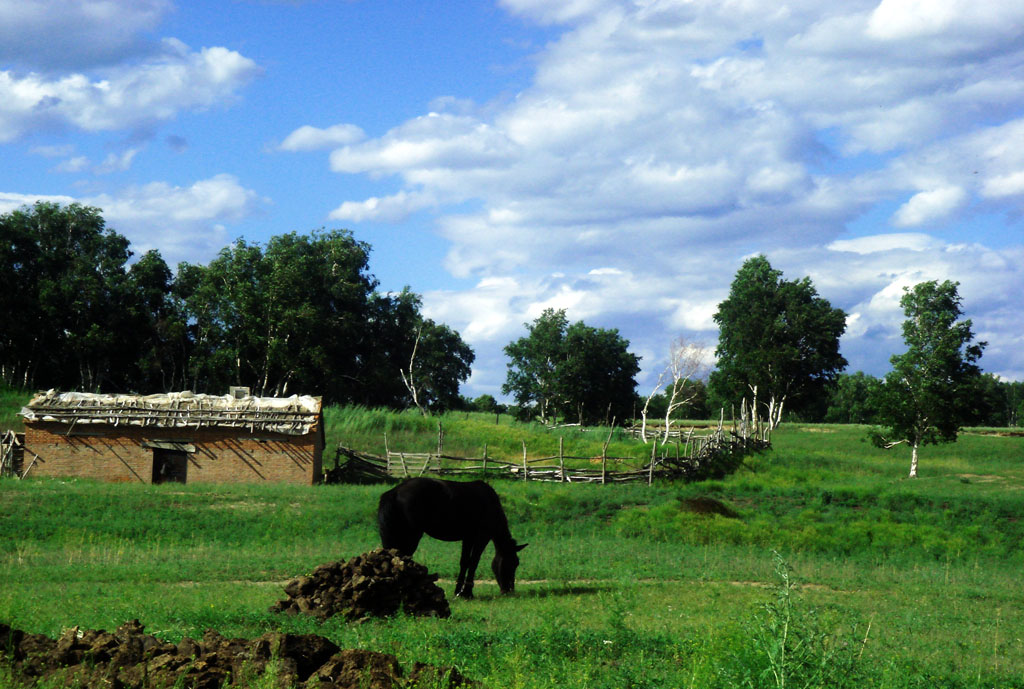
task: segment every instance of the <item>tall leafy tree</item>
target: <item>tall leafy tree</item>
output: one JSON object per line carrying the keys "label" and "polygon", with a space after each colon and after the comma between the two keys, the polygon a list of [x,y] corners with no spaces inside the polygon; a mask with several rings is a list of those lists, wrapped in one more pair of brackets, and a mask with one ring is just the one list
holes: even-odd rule
{"label": "tall leafy tree", "polygon": [[972,425],[999,427],[1015,426],[1019,424],[1020,414],[1024,407],[1024,382],[1004,380],[991,373],[985,373],[978,378],[975,390],[967,396],[970,407],[965,423]]}
{"label": "tall leafy tree", "polygon": [[430,319],[422,318],[416,329],[413,350],[410,354],[407,380],[409,392],[416,390],[416,403],[423,409],[435,411],[458,408],[462,403],[459,394],[459,383],[468,379],[475,356],[472,350],[455,331],[443,324],[439,324]]}
{"label": "tall leafy tree", "polygon": [[777,423],[783,407],[810,417],[822,416],[827,392],[848,362],[839,354],[839,340],[846,328],[846,314],[819,295],[808,277],[794,281],[783,279],[781,271],[775,270],[762,254],[747,260],[738,271],[731,285],[729,296],[719,306],[714,318],[720,330],[717,352],[717,369],[711,374],[710,383],[714,396],[724,403],[756,394],[760,402],[771,407],[776,416],[771,422]]}
{"label": "tall leafy tree", "polygon": [[239,239],[205,267],[180,266],[178,287],[186,305],[194,339],[191,365],[194,388],[218,389],[230,384],[249,386],[256,394],[284,395],[297,388],[320,389],[334,401],[349,401],[358,364],[362,328],[367,316],[367,303],[377,282],[367,272],[369,247],[345,231],[336,230],[303,236],[293,233],[273,237],[265,248]]}
{"label": "tall leafy tree", "polygon": [[[423,316],[421,298],[407,287],[399,293],[371,294],[365,323],[361,329],[357,370],[350,380],[362,404],[402,408],[417,405],[425,412],[458,408],[462,403],[458,393],[460,384],[468,379],[475,356],[473,350],[464,342],[456,331]],[[415,402],[410,388],[403,379],[410,381],[417,394]]]}
{"label": "tall leafy tree", "polygon": [[572,419],[581,424],[603,423],[609,426],[615,418],[621,420],[632,414],[636,384],[635,377],[639,370],[639,358],[628,351],[629,342],[621,337],[617,329],[594,328],[579,321],[567,327],[563,344],[563,356],[558,378],[558,408],[563,418]]}
{"label": "tall leafy tree", "polygon": [[264,246],[239,239],[206,265],[181,264],[174,276],[158,252],[149,251],[129,266],[128,240],[106,227],[98,208],[41,203],[0,216],[0,311],[11,316],[0,330],[0,378],[9,385],[148,392],[185,388],[218,393],[235,383],[262,395],[286,395],[296,391],[315,391],[331,401],[407,406],[410,402],[400,373],[416,347],[416,381],[427,409],[441,409],[459,405],[458,384],[468,378],[474,353],[455,331],[422,316],[420,297],[406,290],[399,295],[379,295],[368,268],[369,246],[341,230],[275,236]]}
{"label": "tall leafy tree", "polygon": [[503,386],[503,393],[513,395],[519,407],[531,409],[545,421],[557,415],[582,423],[607,423],[613,418],[622,419],[631,413],[635,395],[635,377],[639,370],[639,359],[628,351],[629,341],[622,338],[617,330],[593,328],[580,321],[570,325],[563,310],[547,309],[531,324],[526,324],[528,334],[506,346],[504,351],[509,358],[506,382]]}
{"label": "tall leafy tree", "polygon": [[875,443],[888,448],[906,442],[911,448],[910,477],[917,477],[919,448],[923,445],[955,441],[961,424],[969,418],[972,410],[971,399],[980,382],[980,368],[976,365],[987,343],[974,341],[971,319],[961,320],[962,311],[957,282],[947,282],[928,281],[906,289],[901,301],[906,318],[901,331],[908,351],[891,357],[892,370],[886,375],[878,396],[879,415],[889,429],[873,433]]}
{"label": "tall leafy tree", "polygon": [[131,298],[121,306],[141,327],[134,331],[121,333],[125,343],[125,356],[134,362],[129,385],[124,388],[149,392],[155,391],[178,390],[188,387],[186,367],[190,350],[187,319],[182,304],[174,296],[174,275],[158,251],[152,250],[142,255],[128,270]]}
{"label": "tall leafy tree", "polygon": [[829,423],[868,424],[877,423],[877,411],[874,401],[882,381],[873,376],[858,371],[852,374],[840,374],[834,388],[829,395],[828,407],[825,416],[825,421]]}
{"label": "tall leafy tree", "polygon": [[506,381],[502,388],[503,394],[512,394],[520,408],[532,408],[545,422],[558,403],[559,391],[559,380],[558,369],[563,356],[565,334],[568,324],[565,310],[546,309],[533,323],[525,324],[529,334],[505,346],[504,352],[509,358]]}
{"label": "tall leafy tree", "polygon": [[106,227],[99,209],[73,204],[67,206],[41,202],[0,217],[0,305],[10,317],[0,338],[0,369],[6,382],[23,386],[66,387],[93,390],[125,385],[133,359],[125,347],[134,334],[144,334],[145,324],[122,307],[134,301],[133,286],[125,271],[130,254],[127,239]]}
{"label": "tall leafy tree", "polygon": [[193,390],[221,391],[231,384],[249,386],[255,394],[279,396],[298,391],[317,391],[332,402],[404,407],[412,404],[408,390],[402,383],[402,373],[416,348],[415,376],[425,409],[438,410],[458,405],[458,387],[469,375],[474,353],[455,331],[422,316],[420,297],[407,289],[398,294],[376,294],[376,281],[368,272],[369,245],[355,240],[348,231],[334,230],[302,235],[291,233],[273,237],[265,247],[239,239],[205,267],[181,265],[174,290],[185,305],[190,331],[190,374]]}

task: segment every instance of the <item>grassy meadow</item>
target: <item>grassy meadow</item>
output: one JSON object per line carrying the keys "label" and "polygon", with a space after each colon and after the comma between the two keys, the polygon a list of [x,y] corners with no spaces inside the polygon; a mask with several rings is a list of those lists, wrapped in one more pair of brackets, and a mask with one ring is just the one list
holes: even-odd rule
{"label": "grassy meadow", "polygon": [[[726,479],[692,484],[575,485],[497,481],[514,537],[531,545],[523,552],[515,596],[501,597],[489,575],[490,548],[481,564],[475,601],[453,600],[449,620],[401,617],[358,624],[274,615],[266,609],[284,596],[281,583],[322,563],[351,557],[378,546],[374,509],[383,486],[110,485],[87,481],[9,480],[0,481],[0,622],[54,636],[69,625],[109,629],[137,617],[150,632],[173,641],[214,628],[226,635],[252,637],[270,630],[321,634],[341,645],[394,653],[404,665],[417,661],[454,666],[490,687],[622,688],[627,687],[1024,687],[1024,604],[1020,576],[1024,563],[1024,438],[971,432],[952,445],[924,448],[918,480],[905,479],[910,454],[899,448],[885,452],[868,444],[863,427],[788,424],[775,435],[773,451],[750,458],[740,471]],[[608,432],[554,431],[484,415],[448,414],[443,420],[446,452],[479,455],[485,441],[492,456],[520,456],[522,439],[532,448],[565,437],[567,454],[598,454]],[[388,430],[390,445],[411,451],[436,447],[437,419],[335,408],[327,413],[329,446],[336,442],[371,451],[383,451],[382,426]],[[457,571],[458,545],[425,539],[415,558],[437,574],[450,597]],[[713,497],[738,512],[738,518],[698,515],[685,510],[686,498]],[[623,438],[609,454],[650,453],[643,445]]]}

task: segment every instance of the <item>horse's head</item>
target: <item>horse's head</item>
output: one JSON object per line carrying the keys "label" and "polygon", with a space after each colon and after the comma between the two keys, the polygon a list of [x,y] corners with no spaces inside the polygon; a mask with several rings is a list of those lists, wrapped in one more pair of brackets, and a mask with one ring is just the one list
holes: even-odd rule
{"label": "horse's head", "polygon": [[496,548],[496,553],[492,563],[492,570],[496,578],[500,591],[504,594],[509,594],[514,591],[515,581],[515,574],[520,561],[517,553],[529,544],[517,545],[513,539],[510,548],[500,550]]}

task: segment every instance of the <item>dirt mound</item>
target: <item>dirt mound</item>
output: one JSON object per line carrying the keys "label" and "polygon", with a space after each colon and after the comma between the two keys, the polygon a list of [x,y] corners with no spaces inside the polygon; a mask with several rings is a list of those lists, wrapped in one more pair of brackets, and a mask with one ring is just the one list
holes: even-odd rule
{"label": "dirt mound", "polygon": [[694,513],[707,515],[714,514],[730,518],[738,519],[741,516],[736,511],[717,500],[709,497],[702,496],[694,498],[688,498],[681,501],[682,507],[687,510]]}
{"label": "dirt mound", "polygon": [[393,655],[364,650],[340,650],[334,643],[320,636],[270,633],[253,640],[226,638],[210,629],[199,642],[188,638],[174,645],[144,633],[144,627],[135,619],[114,631],[67,629],[57,640],[0,625],[0,661],[12,666],[15,675],[29,685],[42,678],[68,686],[111,689],[219,689],[223,687],[246,686],[269,670],[277,676],[277,686],[296,686],[305,689],[387,689],[420,686],[455,688],[474,685],[453,668],[440,668],[417,663],[407,675]]}
{"label": "dirt mound", "polygon": [[280,601],[270,608],[271,612],[306,613],[322,619],[341,614],[350,620],[393,615],[401,610],[410,615],[450,617],[451,611],[443,590],[435,584],[438,575],[429,573],[426,568],[395,550],[376,549],[343,562],[328,563],[316,567],[310,576],[301,576],[290,580],[283,586],[288,599]]}

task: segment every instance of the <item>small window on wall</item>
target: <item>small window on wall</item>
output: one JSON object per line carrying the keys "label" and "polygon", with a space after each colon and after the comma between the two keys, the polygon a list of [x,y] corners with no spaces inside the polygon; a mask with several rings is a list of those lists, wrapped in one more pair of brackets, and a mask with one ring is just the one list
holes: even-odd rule
{"label": "small window on wall", "polygon": [[153,448],[153,462],[152,483],[157,484],[170,482],[185,483],[187,478],[188,456],[185,451]]}

